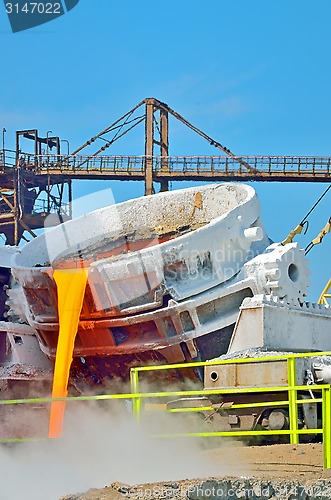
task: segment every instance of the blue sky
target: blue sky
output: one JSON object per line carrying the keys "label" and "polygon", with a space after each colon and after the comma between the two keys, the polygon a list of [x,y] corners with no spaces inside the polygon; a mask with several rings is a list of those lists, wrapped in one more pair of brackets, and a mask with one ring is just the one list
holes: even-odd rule
{"label": "blue sky", "polygon": [[[6,147],[14,147],[14,133],[16,129],[38,128],[44,136],[48,130],[70,141],[71,149],[77,147],[146,97],[155,97],[167,103],[194,124],[237,154],[258,155],[331,155],[330,38],[331,3],[327,0],[308,1],[304,0],[204,0],[169,0],[165,2],[124,0],[81,0],[77,6],[63,17],[42,26],[12,35],[4,9],[0,4],[0,41],[2,49],[0,91],[0,127],[6,127]],[[284,238],[293,226],[297,225],[326,186],[321,184],[254,183],[262,205],[262,214],[269,236],[276,241]],[[330,255],[331,235],[310,253],[311,285],[310,299],[315,300],[331,274]],[[179,125],[170,123],[170,155],[218,154],[216,150]],[[75,182],[74,196],[111,186],[117,201],[142,194],[143,186],[138,183],[112,183],[91,181],[87,183]],[[310,232],[297,240],[304,246],[314,237],[330,216],[330,193],[311,218]],[[142,128],[140,132],[108,152],[115,154],[142,154],[144,147]],[[172,187],[184,186],[178,182]]]}

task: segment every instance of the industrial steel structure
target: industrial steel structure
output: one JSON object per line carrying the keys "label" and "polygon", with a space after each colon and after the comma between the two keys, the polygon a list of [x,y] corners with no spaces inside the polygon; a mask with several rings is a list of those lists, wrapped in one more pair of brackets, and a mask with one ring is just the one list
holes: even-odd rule
{"label": "industrial steel structure", "polygon": [[[68,154],[61,154],[59,137],[51,137],[48,131],[46,137],[40,137],[37,130],[25,130],[16,132],[16,151],[8,151],[4,149],[0,155],[0,233],[5,235],[7,244],[17,245],[26,230],[34,237],[34,230],[43,227],[46,217],[52,213],[56,213],[65,220],[71,217],[70,204],[72,197],[72,179],[136,180],[145,182],[145,195],[154,193],[154,183],[160,183],[160,191],[168,190],[170,181],[255,181],[297,181],[331,182],[331,157],[271,156],[237,156],[226,147],[193,125],[166,104],[153,98],[147,98],[70,154],[68,145]],[[169,115],[178,120],[223,153],[217,156],[169,156]],[[144,156],[112,156],[104,155],[105,150],[141,123],[145,123],[145,141]],[[86,153],[88,147],[101,140],[103,145],[90,155]],[[23,144],[24,139],[33,143],[32,151],[28,152]],[[57,149],[54,155],[52,148]]]}
{"label": "industrial steel structure", "polygon": [[[26,230],[31,236],[35,237],[34,230],[44,227],[45,220],[50,213],[57,213],[64,221],[71,217],[71,208],[72,192],[71,179],[52,178],[48,175],[42,177],[35,174],[34,168],[27,164],[25,159],[27,154],[22,152],[21,142],[23,138],[33,143],[33,154],[35,158],[49,151],[55,146],[57,155],[61,155],[59,137],[49,137],[43,138],[38,135],[38,130],[32,130],[16,131],[16,151],[3,150],[0,159],[0,233],[5,236],[5,243],[11,245],[17,245],[21,238],[25,239],[23,234]],[[42,145],[46,145],[46,150],[42,151]]]}
{"label": "industrial steel structure", "polygon": [[[330,464],[330,426],[331,340],[330,336],[331,308],[306,302],[309,281],[306,254],[331,231],[331,218],[303,251],[292,239],[308,227],[308,218],[331,188],[330,184],[300,222],[281,243],[272,243],[263,226],[258,199],[252,186],[226,183],[203,185],[168,192],[170,180],[215,181],[219,180],[306,181],[330,182],[331,157],[238,156],[194,126],[166,105],[155,99],[145,99],[122,117],[71,153],[61,154],[61,140],[50,132],[40,138],[37,129],[16,132],[16,150],[8,153],[3,146],[0,169],[1,205],[0,229],[10,246],[1,246],[0,289],[0,358],[3,375],[0,384],[1,394],[15,398],[0,404],[15,404],[19,397],[48,394],[52,385],[52,401],[50,412],[44,407],[44,420],[36,417],[34,406],[28,419],[39,428],[17,429],[15,423],[20,417],[0,405],[2,422],[0,438],[7,439],[10,433],[16,438],[35,437],[48,422],[48,436],[54,438],[62,434],[66,395],[100,393],[113,379],[127,381],[131,372],[133,414],[139,419],[141,397],[136,366],[155,363],[154,372],[163,363],[191,363],[190,384],[204,385],[205,391],[196,398],[167,401],[165,409],[174,412],[191,411],[214,425],[216,433],[243,436],[285,433],[293,444],[299,443],[299,434],[324,434],[326,466]],[[71,220],[72,183],[74,179],[144,180],[146,196],[154,193],[154,183],[159,183],[162,193],[108,206]],[[170,114],[223,153],[218,156],[173,157],[169,155],[169,120]],[[105,156],[105,150],[141,123],[145,123],[145,148],[142,156]],[[33,231],[49,224],[50,218],[57,227],[38,235]],[[221,358],[220,366],[207,366],[203,372],[204,361]],[[18,242],[28,234],[35,238],[18,249]],[[244,361],[232,363],[237,356],[254,359],[242,368]],[[102,146],[90,155],[90,148],[97,141],[103,141]],[[183,381],[181,373],[174,373],[172,382]],[[329,282],[323,293],[324,303],[329,297]]]}

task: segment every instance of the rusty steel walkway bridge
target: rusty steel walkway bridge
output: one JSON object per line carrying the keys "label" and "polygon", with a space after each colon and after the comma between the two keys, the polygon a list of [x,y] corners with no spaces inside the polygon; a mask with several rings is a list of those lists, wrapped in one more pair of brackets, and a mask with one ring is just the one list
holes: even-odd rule
{"label": "rusty steel walkway bridge", "polygon": [[[44,155],[34,155],[21,153],[16,163],[0,162],[0,231],[6,234],[8,244],[17,244],[25,231],[35,236],[33,230],[42,227],[49,213],[59,213],[64,220],[71,219],[72,181],[82,179],[95,180],[144,181],[146,195],[154,192],[155,183],[159,183],[161,191],[168,189],[169,181],[209,181],[213,182],[228,181],[319,182],[331,183],[331,157],[319,156],[208,156],[120,156]],[[38,186],[36,200],[29,200],[30,193],[35,191]],[[43,200],[40,195],[43,191],[46,195]]]}
{"label": "rusty steel walkway bridge", "polygon": [[[47,176],[53,181],[75,179],[101,179],[146,181],[149,169],[153,182],[174,181],[264,181],[301,182],[331,182],[331,157],[293,156],[180,156],[111,156],[47,155],[26,155],[22,154],[18,166],[26,179],[31,177],[40,178]],[[10,169],[0,169],[0,176],[8,174]]]}
{"label": "rusty steel walkway bridge", "polygon": [[[5,236],[7,244],[17,245],[26,231],[35,237],[34,229],[42,228],[48,215],[54,213],[64,220],[71,219],[72,181],[78,179],[97,180],[143,181],[145,185],[145,194],[149,195],[158,190],[164,191],[168,189],[170,181],[196,181],[200,182],[241,181],[310,182],[331,182],[331,157],[319,156],[239,156],[192,124],[166,104],[154,98],[146,98],[106,128],[92,137],[70,154],[69,142],[49,135],[51,131],[46,136],[40,136],[37,129],[16,131],[16,151],[5,150],[3,133],[3,148],[0,152],[0,234]],[[218,156],[170,156],[169,151],[169,117],[178,121],[217,149]],[[104,151],[142,122],[145,130],[144,137],[145,141],[144,154],[139,156],[122,156],[106,155]],[[61,142],[66,142],[68,146],[66,156],[61,150]],[[51,154],[54,147],[57,154]],[[95,146],[96,150],[89,152]]]}

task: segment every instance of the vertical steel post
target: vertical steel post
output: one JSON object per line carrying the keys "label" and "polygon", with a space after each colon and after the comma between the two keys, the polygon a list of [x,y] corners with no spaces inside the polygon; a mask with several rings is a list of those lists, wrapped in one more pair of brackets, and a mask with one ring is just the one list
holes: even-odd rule
{"label": "vertical steel post", "polygon": [[[160,154],[162,158],[161,163],[161,173],[169,173],[169,163],[167,158],[164,158],[169,156],[169,123],[168,112],[164,109],[160,107]],[[168,191],[169,185],[169,180],[161,180],[161,191]]]}
{"label": "vertical steel post", "polygon": [[331,397],[330,386],[322,390],[322,414],[323,436],[323,447],[324,469],[331,468]]}
{"label": "vertical steel post", "polygon": [[11,246],[12,244],[16,246],[18,245],[18,217],[17,190],[17,183],[16,176],[17,178],[16,169],[15,167],[14,176],[14,186],[13,201],[14,206],[13,223],[14,227],[13,234],[10,238],[12,241]]}
{"label": "vertical steel post", "polygon": [[145,127],[145,195],[149,195],[153,194],[153,160],[154,138],[154,99],[149,98],[145,100],[146,104]]}
{"label": "vertical steel post", "polygon": [[13,195],[14,207],[14,212],[13,217],[14,219],[13,244],[17,246],[19,241],[18,232],[18,173],[19,165],[20,157],[19,159],[20,149],[19,139],[21,134],[16,130],[16,156],[15,167],[13,173],[13,179],[14,191]]}
{"label": "vertical steel post", "polygon": [[68,216],[69,214],[70,219],[72,219],[72,182],[71,178],[68,182],[68,197],[69,207],[69,211]]}
{"label": "vertical steel post", "polygon": [[[130,372],[130,376],[131,394],[139,394],[139,373],[135,368],[131,368]],[[141,399],[142,398],[136,397],[132,399],[132,406],[134,418],[135,418],[137,422],[140,422],[141,412]]]}
{"label": "vertical steel post", "polygon": [[6,165],[5,156],[6,156],[5,153],[5,138],[6,128],[3,127],[2,132],[2,142],[3,158],[3,165],[4,169]]}
{"label": "vertical steel post", "polygon": [[50,210],[51,202],[50,198],[51,194],[50,176],[49,169],[49,164],[47,167],[48,172],[47,177],[47,211],[49,216]]}
{"label": "vertical steel post", "polygon": [[289,410],[290,430],[295,433],[290,433],[290,444],[299,444],[299,435],[295,432],[299,430],[298,429],[298,416],[297,395],[297,391],[294,387],[296,386],[296,359],[292,357],[287,358],[288,378],[288,388],[289,406]]}

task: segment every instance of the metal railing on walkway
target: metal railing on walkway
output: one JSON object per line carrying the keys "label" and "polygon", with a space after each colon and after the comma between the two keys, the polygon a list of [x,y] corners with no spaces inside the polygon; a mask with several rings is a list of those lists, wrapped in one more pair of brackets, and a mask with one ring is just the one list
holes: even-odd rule
{"label": "metal railing on walkway", "polygon": [[170,156],[166,157],[158,156],[108,156],[104,155],[94,156],[68,155],[36,155],[21,153],[19,162],[21,169],[40,175],[65,176],[69,178],[83,178],[87,176],[118,178],[130,178],[134,180],[144,179],[146,163],[152,164],[154,180],[212,180],[241,179],[267,181],[309,181],[313,180],[322,182],[331,181],[331,157],[317,156],[197,156]]}
{"label": "metal railing on walkway", "polygon": [[11,169],[15,165],[16,157],[16,152],[12,150],[2,149],[0,151],[0,174],[4,173],[5,169]]}

